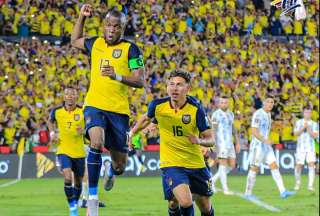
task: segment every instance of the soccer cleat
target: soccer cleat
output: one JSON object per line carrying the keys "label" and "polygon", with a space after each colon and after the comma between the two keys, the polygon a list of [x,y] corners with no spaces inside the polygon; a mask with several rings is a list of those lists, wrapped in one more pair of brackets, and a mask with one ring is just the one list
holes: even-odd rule
{"label": "soccer cleat", "polygon": [[296,184],[294,188],[295,192],[296,191],[300,190],[300,184]]}
{"label": "soccer cleat", "polygon": [[142,163],[140,170],[142,173],[146,172],[146,168]]}
{"label": "soccer cleat", "polygon": [[85,199],[81,200],[80,208],[87,208],[87,201],[88,200]]}
{"label": "soccer cleat", "polygon": [[98,209],[99,201],[96,199],[88,199],[87,204],[87,215],[92,216],[98,216]]}
{"label": "soccer cleat", "polygon": [[104,164],[105,168],[104,175],[104,188],[106,191],[110,191],[113,187],[115,179],[115,176],[113,175],[110,176],[109,171],[111,167],[111,162],[107,160],[106,160]]}
{"label": "soccer cleat", "polygon": [[106,205],[104,202],[100,201],[99,202],[98,206],[99,204],[99,208],[103,208],[107,206]]}
{"label": "soccer cleat", "polygon": [[78,210],[76,206],[70,209],[70,216],[78,216]]}
{"label": "soccer cleat", "polygon": [[313,192],[315,192],[315,190],[312,186],[308,186],[308,191]]}
{"label": "soccer cleat", "polygon": [[281,193],[280,196],[282,199],[285,199],[289,197],[294,195],[296,192],[290,191],[285,191]]}

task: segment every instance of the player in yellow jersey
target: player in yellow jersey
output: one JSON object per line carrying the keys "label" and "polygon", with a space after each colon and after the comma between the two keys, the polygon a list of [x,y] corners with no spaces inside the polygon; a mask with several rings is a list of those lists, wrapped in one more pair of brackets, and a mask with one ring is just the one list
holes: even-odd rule
{"label": "player in yellow jersey", "polygon": [[[50,137],[58,137],[57,157],[57,161],[61,172],[64,177],[64,190],[69,204],[70,212],[70,216],[78,216],[77,204],[81,193],[82,185],[82,179],[84,175],[85,165],[84,132],[84,120],[82,108],[76,105],[78,94],[76,89],[72,87],[67,87],[64,91],[64,103],[60,106],[52,110],[50,114],[49,121]],[[74,181],[74,186],[71,185]]]}
{"label": "player in yellow jersey", "polygon": [[165,194],[165,199],[168,200],[168,210],[169,216],[190,216],[194,215],[192,195],[193,195],[202,215],[207,216],[214,216],[214,211],[209,197],[212,195],[211,182],[211,174],[205,164],[204,158],[200,146],[208,147],[213,146],[214,142],[213,132],[210,127],[208,119],[201,105],[196,98],[187,95],[190,88],[190,83],[191,77],[189,73],[176,70],[170,74],[167,89],[169,97],[153,100],[149,105],[147,113],[141,117],[129,133],[130,138],[139,131],[146,127],[151,122],[157,123],[160,131],[160,166],[162,174],[163,189]]}
{"label": "player in yellow jersey", "polygon": [[101,156],[101,149],[103,145],[110,151],[112,162],[105,162],[105,173],[104,186],[105,190],[110,190],[114,183],[114,175],[120,175],[124,172],[127,160],[127,154],[128,150],[127,141],[127,133],[129,130],[129,110],[128,91],[129,87],[140,88],[144,86],[144,67],[141,50],[134,43],[124,40],[123,35],[126,24],[126,18],[124,14],[116,10],[112,10],[107,13],[103,23],[104,33],[104,37],[95,37],[89,38],[83,37],[83,29],[86,18],[92,15],[92,7],[86,3],[81,9],[79,17],[74,27],[71,39],[72,46],[83,50],[90,56],[91,64],[90,86],[86,96],[85,103],[84,114],[86,125],[86,134],[90,140],[90,149],[87,160],[89,187],[89,191],[88,208],[90,216],[94,216],[98,215],[98,196],[97,189],[100,171],[102,163]]}

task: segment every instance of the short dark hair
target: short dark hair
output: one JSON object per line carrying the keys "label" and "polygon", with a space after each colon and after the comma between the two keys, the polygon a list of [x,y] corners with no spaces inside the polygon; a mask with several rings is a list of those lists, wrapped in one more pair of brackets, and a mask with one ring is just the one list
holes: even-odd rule
{"label": "short dark hair", "polygon": [[174,70],[170,73],[169,78],[170,79],[174,77],[180,77],[184,79],[185,79],[186,83],[188,83],[188,85],[191,81],[191,76],[189,72],[181,70]]}
{"label": "short dark hair", "polygon": [[110,10],[107,13],[105,18],[109,17],[110,16],[118,18],[121,21],[121,25],[124,26],[126,25],[127,21],[125,14],[118,10],[114,8]]}

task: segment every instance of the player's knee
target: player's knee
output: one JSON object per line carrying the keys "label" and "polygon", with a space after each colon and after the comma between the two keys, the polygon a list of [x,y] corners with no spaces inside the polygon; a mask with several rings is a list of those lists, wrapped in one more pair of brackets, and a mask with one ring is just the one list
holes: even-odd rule
{"label": "player's knee", "polygon": [[278,167],[276,163],[274,162],[275,163],[271,163],[269,166],[270,169],[273,170],[278,169]]}
{"label": "player's knee", "polygon": [[311,168],[315,168],[315,163],[308,163],[308,168],[310,169]]}
{"label": "player's knee", "polygon": [[259,173],[259,167],[253,166],[252,167],[251,165],[250,170],[257,173],[258,171]]}
{"label": "player's knee", "polygon": [[179,201],[179,205],[184,208],[188,208],[189,207],[193,204],[192,199],[184,198],[180,200]]}
{"label": "player's knee", "polygon": [[94,138],[90,138],[90,147],[97,149],[100,149],[104,144],[104,138],[100,137],[96,137]]}

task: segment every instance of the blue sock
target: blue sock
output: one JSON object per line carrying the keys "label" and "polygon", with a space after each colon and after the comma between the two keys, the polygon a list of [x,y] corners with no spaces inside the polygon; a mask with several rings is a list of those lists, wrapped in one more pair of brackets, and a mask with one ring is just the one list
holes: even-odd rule
{"label": "blue sock", "polygon": [[74,207],[76,202],[75,202],[73,189],[72,184],[73,183],[65,182],[64,184],[64,188],[65,194],[67,198],[67,200],[69,204],[70,209]]}
{"label": "blue sock", "polygon": [[78,202],[79,199],[82,191],[82,185],[78,186],[79,187],[75,186],[73,188],[75,201]]}
{"label": "blue sock", "polygon": [[214,210],[212,206],[211,205],[211,209],[209,214],[201,213],[201,216],[214,216]]}
{"label": "blue sock", "polygon": [[193,203],[191,206],[184,208],[185,207],[180,207],[181,215],[184,216],[194,216],[194,210]]}
{"label": "blue sock", "polygon": [[169,216],[181,216],[181,214],[179,206],[178,207],[174,209],[170,208],[168,210]]}
{"label": "blue sock", "polygon": [[100,173],[102,161],[101,156],[101,151],[93,148],[90,148],[90,149],[87,160],[88,175],[89,187],[89,195],[97,195],[98,180],[99,180]]}

